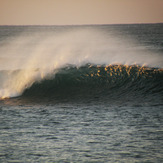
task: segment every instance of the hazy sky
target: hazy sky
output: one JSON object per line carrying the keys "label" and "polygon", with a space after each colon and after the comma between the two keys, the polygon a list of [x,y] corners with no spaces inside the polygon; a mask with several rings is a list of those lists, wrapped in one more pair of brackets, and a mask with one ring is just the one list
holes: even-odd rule
{"label": "hazy sky", "polygon": [[163,22],[163,0],[0,0],[0,25],[33,25],[31,24],[40,25],[47,24],[51,25],[68,24],[104,24],[127,23],[156,23]]}

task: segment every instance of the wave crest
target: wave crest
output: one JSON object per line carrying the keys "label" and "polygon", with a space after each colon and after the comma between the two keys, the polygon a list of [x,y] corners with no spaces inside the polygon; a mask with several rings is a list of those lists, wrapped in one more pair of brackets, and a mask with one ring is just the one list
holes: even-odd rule
{"label": "wave crest", "polygon": [[111,65],[107,66],[101,65],[94,65],[88,64],[82,67],[68,66],[58,70],[57,73],[53,72],[49,77],[42,80],[38,82],[34,82],[32,86],[24,91],[23,97],[37,98],[66,99],[81,99],[85,98],[89,99],[94,98],[99,98],[106,101],[109,99],[121,99],[126,98],[136,100],[137,97],[142,98],[148,98],[148,100],[155,98],[161,98],[163,94],[163,86],[162,82],[163,78],[163,70],[154,68],[142,67],[134,65],[133,66],[121,65]]}
{"label": "wave crest", "polygon": [[[140,103],[137,101],[144,101],[147,103],[151,101],[154,102],[161,104],[162,99],[163,95],[163,86],[162,82],[163,78],[163,69],[155,68],[143,67],[136,65],[101,65],[87,64],[80,67],[76,67],[75,65],[68,65],[62,68],[58,69],[52,70],[48,73],[43,75],[41,70],[37,69],[33,70],[34,77],[27,83],[20,86],[25,86],[21,90],[21,94],[14,94],[15,90],[10,90],[10,97],[19,95],[19,99],[27,101],[31,101],[35,102],[46,101],[54,102],[59,101],[86,100],[91,101],[98,100],[105,103],[113,101],[117,103],[120,102],[133,101],[136,103]],[[12,72],[3,71],[3,75],[7,73],[11,75],[24,74],[25,70],[17,70]],[[0,74],[2,75],[2,70]],[[24,78],[25,82],[27,80]]]}

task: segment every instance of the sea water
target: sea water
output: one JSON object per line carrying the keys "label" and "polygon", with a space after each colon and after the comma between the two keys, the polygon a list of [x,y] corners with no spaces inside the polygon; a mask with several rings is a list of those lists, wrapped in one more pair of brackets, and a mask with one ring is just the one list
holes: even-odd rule
{"label": "sea water", "polygon": [[163,24],[135,24],[129,25],[94,25],[72,26],[0,26],[0,162],[111,162],[163,162],[163,156],[163,81]]}

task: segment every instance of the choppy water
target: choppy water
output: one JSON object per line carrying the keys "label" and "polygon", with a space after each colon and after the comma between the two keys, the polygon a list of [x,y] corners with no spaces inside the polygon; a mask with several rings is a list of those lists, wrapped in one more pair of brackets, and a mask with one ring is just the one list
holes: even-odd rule
{"label": "choppy water", "polygon": [[163,28],[163,24],[140,24],[138,25],[111,25],[89,26],[1,26],[0,31],[0,135],[0,162],[163,162],[163,62]]}
{"label": "choppy water", "polygon": [[121,107],[102,105],[67,103],[66,103],[64,104],[59,104],[51,106],[42,105],[40,106],[29,106],[27,107],[23,106],[1,107],[1,113],[0,117],[1,121],[0,133],[0,156],[1,162],[162,162],[163,144],[162,138],[163,132],[163,120],[162,107],[158,106],[148,107],[131,107],[125,106]]}

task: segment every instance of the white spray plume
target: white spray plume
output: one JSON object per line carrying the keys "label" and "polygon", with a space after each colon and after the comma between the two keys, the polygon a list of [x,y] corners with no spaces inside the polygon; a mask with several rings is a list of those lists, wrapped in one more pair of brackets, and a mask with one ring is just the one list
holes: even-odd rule
{"label": "white spray plume", "polygon": [[19,36],[15,36],[12,40],[8,40],[0,49],[0,70],[10,70],[10,73],[16,69],[20,69],[22,70],[15,74],[2,79],[0,78],[1,85],[0,86],[0,97],[2,98],[21,95],[24,89],[31,86],[35,81],[39,81],[54,70],[62,67],[67,64],[72,64],[78,66],[88,63],[101,64],[126,64],[130,65],[135,64],[151,66],[163,67],[163,61],[159,55],[159,54],[152,55],[145,49],[138,48],[134,41],[120,38],[112,33],[104,33],[95,29],[90,28],[86,29],[75,29],[64,32],[59,33],[55,33],[51,32],[45,33],[36,32],[29,36],[23,33]]}

